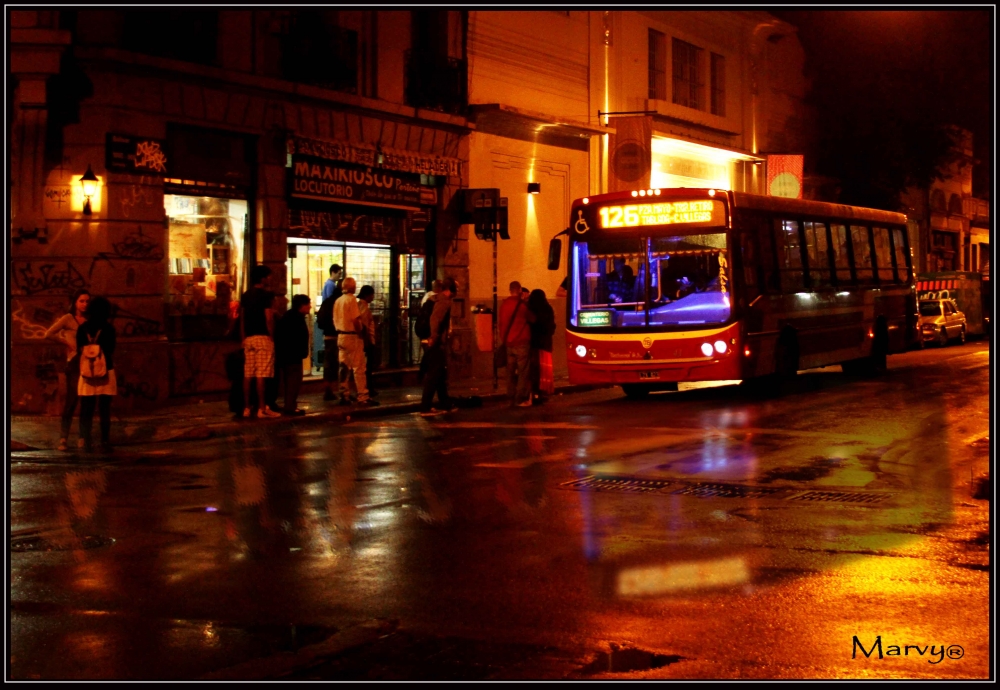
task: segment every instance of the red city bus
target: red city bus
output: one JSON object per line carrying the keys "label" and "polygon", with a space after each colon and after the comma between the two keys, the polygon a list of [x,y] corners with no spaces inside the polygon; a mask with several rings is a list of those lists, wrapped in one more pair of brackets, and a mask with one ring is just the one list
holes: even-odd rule
{"label": "red city bus", "polygon": [[[904,350],[915,343],[917,319],[914,277],[904,215],[885,211],[720,190],[680,188],[617,192],[575,200],[570,217],[567,289],[567,339],[570,382],[619,384],[630,397],[642,396],[652,390],[671,390],[681,381],[741,380],[764,382],[793,376],[800,369],[840,364],[847,373],[877,372],[885,368],[886,354]],[[557,236],[550,247],[550,268],[558,268],[562,244]]]}

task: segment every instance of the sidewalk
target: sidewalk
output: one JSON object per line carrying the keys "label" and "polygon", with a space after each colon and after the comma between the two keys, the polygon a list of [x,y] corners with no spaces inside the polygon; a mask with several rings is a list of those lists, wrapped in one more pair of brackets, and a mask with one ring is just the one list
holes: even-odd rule
{"label": "sidewalk", "polygon": [[[201,440],[239,434],[250,426],[277,425],[301,422],[329,421],[397,415],[418,412],[422,389],[416,386],[381,390],[376,398],[380,403],[378,407],[343,406],[334,401],[324,401],[322,391],[299,394],[298,406],[308,413],[304,416],[282,416],[278,418],[245,420],[236,417],[229,411],[227,402],[192,402],[188,405],[171,405],[144,416],[117,417],[112,405],[111,443],[114,447],[159,442]],[[11,451],[55,449],[59,439],[60,419],[55,416],[11,416]],[[451,395],[457,397],[480,396],[484,403],[506,399],[506,384],[502,378],[499,390],[494,391],[491,381],[477,381],[450,387]],[[556,380],[556,394],[593,389],[591,385],[570,385],[566,378]],[[77,418],[73,424],[69,441],[71,450],[76,448],[79,427]],[[98,435],[98,421],[95,414],[93,434]]]}

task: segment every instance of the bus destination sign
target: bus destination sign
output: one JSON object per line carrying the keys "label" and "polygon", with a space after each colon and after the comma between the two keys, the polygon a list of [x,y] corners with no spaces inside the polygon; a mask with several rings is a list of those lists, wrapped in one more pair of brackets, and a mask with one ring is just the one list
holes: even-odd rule
{"label": "bus destination sign", "polygon": [[579,314],[579,322],[581,327],[591,327],[612,326],[611,311],[581,311]]}
{"label": "bus destination sign", "polygon": [[705,199],[688,201],[660,201],[627,205],[602,206],[598,210],[600,229],[628,228],[684,224],[707,225],[725,225],[725,213],[724,206],[720,200]]}

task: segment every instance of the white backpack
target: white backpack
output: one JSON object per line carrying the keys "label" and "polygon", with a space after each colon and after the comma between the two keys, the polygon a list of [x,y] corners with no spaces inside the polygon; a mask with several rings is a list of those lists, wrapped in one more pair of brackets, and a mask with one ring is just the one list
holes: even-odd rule
{"label": "white backpack", "polygon": [[80,363],[80,375],[85,378],[101,378],[107,375],[108,371],[104,354],[100,346],[97,341],[101,332],[100,330],[95,336],[88,336],[89,343],[82,348]]}

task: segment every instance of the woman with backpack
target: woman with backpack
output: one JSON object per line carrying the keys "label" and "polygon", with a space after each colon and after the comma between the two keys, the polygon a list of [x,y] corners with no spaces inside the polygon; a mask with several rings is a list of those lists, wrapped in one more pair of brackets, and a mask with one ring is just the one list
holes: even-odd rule
{"label": "woman with backpack", "polygon": [[106,453],[111,452],[110,437],[110,414],[112,398],[117,394],[117,389],[113,358],[116,345],[116,331],[109,321],[111,310],[110,302],[104,297],[94,297],[87,306],[87,321],[78,328],[76,338],[79,359],[80,375],[77,392],[80,398],[80,432],[87,452],[93,452],[92,425],[95,408],[99,409],[101,440],[100,451]]}
{"label": "woman with backpack", "polygon": [[64,451],[68,449],[68,437],[78,400],[77,392],[79,375],[79,361],[76,335],[79,327],[86,321],[86,313],[90,297],[89,291],[81,289],[74,293],[69,305],[69,311],[54,323],[45,333],[45,338],[58,342],[67,348],[66,381],[66,395],[61,422],[61,432],[57,450]]}

